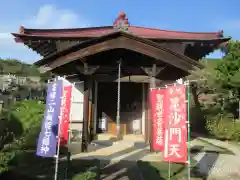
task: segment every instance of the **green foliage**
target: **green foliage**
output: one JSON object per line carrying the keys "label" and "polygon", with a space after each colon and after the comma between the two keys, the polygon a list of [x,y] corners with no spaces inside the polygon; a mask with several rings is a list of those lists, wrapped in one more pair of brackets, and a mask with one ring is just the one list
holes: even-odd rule
{"label": "green foliage", "polygon": [[0,57],[0,68],[1,74],[14,74],[24,76],[40,76],[40,73],[38,69],[33,65],[24,63],[19,60],[13,59],[1,59]]}
{"label": "green foliage", "polygon": [[76,175],[71,179],[74,180],[95,180],[97,176],[97,173],[96,172],[88,171],[87,172],[81,173],[77,175]]}
{"label": "green foliage", "polygon": [[0,175],[5,172],[9,170],[9,162],[11,162],[15,156],[15,153],[13,152],[6,152],[2,151],[1,153],[0,151]]}
{"label": "green foliage", "polygon": [[233,98],[238,101],[240,97],[240,85],[239,87],[240,81],[240,42],[236,41],[230,41],[228,45],[228,52],[224,58],[220,61],[215,69],[216,71],[216,82],[220,84],[222,89],[228,91],[229,91],[229,95],[233,97],[230,98]]}
{"label": "green foliage", "polygon": [[227,140],[240,141],[240,122],[238,122],[226,116],[222,117],[218,116],[214,119],[211,119],[207,120],[206,126],[210,134],[214,136],[214,137],[218,139]]}
{"label": "green foliage", "polygon": [[41,79],[41,81],[45,81],[50,78],[50,73],[41,74],[37,67],[36,66],[32,64],[28,64],[23,62],[19,60],[13,59],[7,58],[9,59],[1,59],[0,57],[0,74],[12,74],[20,76],[27,76],[25,77],[31,76],[40,77]]}
{"label": "green foliage", "polygon": [[[193,81],[191,85],[192,101],[192,109],[191,113],[192,129],[194,131],[199,131],[202,127],[204,125],[211,135],[221,139],[240,140],[239,137],[240,129],[239,124],[233,120],[238,118],[238,104],[240,100],[240,42],[236,41],[229,41],[227,49],[227,54],[221,59],[204,59],[200,61],[205,65],[204,69],[195,70],[191,75],[186,78]],[[201,97],[206,98],[203,101]]]}
{"label": "green foliage", "polygon": [[[142,161],[138,161],[137,164],[140,171],[144,179],[155,180],[162,180],[169,179],[169,163],[167,162],[152,162]],[[171,163],[171,167],[170,178],[172,180],[179,180],[186,179],[188,171],[188,166],[182,163]],[[195,178],[199,173],[195,167],[197,162],[196,160],[192,158],[194,154],[191,154],[191,163],[190,168],[192,173],[191,174],[191,179],[197,180],[201,180],[202,178]]]}
{"label": "green foliage", "polygon": [[44,112],[44,104],[33,100],[23,101],[17,103],[8,110],[5,110],[1,115],[1,119],[0,137],[1,141],[0,148],[0,173],[4,172],[4,171],[8,170],[9,163],[13,160],[18,152],[22,152],[26,149],[28,149],[36,146],[36,141],[40,130]]}
{"label": "green foliage", "polygon": [[24,101],[18,102],[14,105],[9,114],[10,118],[13,119],[17,117],[17,118],[22,125],[23,130],[23,134],[20,136],[24,139],[23,146],[26,147],[35,147],[36,143],[36,140],[41,129],[41,125],[44,115],[45,105],[40,102],[41,101],[31,100],[26,100],[28,101]]}
{"label": "green foliage", "polygon": [[220,87],[221,91],[218,92],[219,96],[218,101],[220,101],[228,110],[231,113],[237,118],[238,115],[237,110],[238,103],[240,100],[240,42],[236,41],[230,41],[228,45],[228,48],[226,56],[220,61],[215,69],[216,73],[216,77],[215,84],[216,84]]}

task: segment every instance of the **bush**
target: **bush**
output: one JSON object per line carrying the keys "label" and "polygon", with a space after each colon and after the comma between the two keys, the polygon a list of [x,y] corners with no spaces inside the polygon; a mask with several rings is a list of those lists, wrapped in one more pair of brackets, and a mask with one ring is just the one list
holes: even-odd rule
{"label": "bush", "polygon": [[97,174],[96,172],[88,171],[83,173],[73,176],[75,177],[71,178],[74,180],[96,180]]}
{"label": "bush", "polygon": [[45,105],[39,101],[33,100],[25,100],[27,101],[22,101],[15,104],[11,109],[9,113],[10,120],[11,119],[15,119],[20,122],[20,123],[22,127],[22,135],[21,133],[22,145],[20,145],[24,148],[35,148],[38,136],[41,130],[41,126],[44,115]]}
{"label": "bush", "polygon": [[7,110],[4,110],[1,115],[0,126],[1,126],[0,131],[0,174],[8,170],[9,163],[14,160],[16,153],[20,152],[24,149],[30,149],[35,148],[38,136],[41,129],[41,123],[43,118],[45,105],[37,101],[31,100],[23,101],[17,103]]}
{"label": "bush", "polygon": [[206,126],[208,130],[209,134],[213,135],[214,137],[219,139],[226,140],[240,141],[240,122],[226,116],[222,117],[222,118],[218,116],[217,118],[207,120]]}
{"label": "bush", "polygon": [[0,152],[0,177],[1,175],[1,174],[9,170],[9,167],[8,166],[10,161],[12,161],[15,156],[15,153],[13,152]]}

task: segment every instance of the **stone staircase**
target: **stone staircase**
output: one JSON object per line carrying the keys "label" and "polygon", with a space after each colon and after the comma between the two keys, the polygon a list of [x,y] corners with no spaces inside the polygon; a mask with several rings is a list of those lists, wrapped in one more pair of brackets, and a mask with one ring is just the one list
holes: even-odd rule
{"label": "stone staircase", "polygon": [[131,145],[133,146],[137,144],[143,144],[145,147],[146,145],[144,141],[144,136],[140,135],[128,134],[130,135],[124,135],[120,141],[117,141],[117,137],[111,134],[105,133],[101,134],[98,134],[96,140],[92,141],[93,144],[99,144],[108,146],[111,145],[115,144],[119,144],[119,143],[123,145]]}

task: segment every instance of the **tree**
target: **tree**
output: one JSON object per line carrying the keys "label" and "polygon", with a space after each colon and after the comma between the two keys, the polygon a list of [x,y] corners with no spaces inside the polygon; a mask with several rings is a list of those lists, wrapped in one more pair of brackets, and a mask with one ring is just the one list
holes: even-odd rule
{"label": "tree", "polygon": [[23,76],[40,76],[40,72],[39,72],[38,68],[31,64],[29,64],[22,62],[19,60],[9,58],[7,59],[1,59],[0,57],[0,68],[1,74],[17,74]]}
{"label": "tree", "polygon": [[221,88],[222,90],[221,97],[228,111],[234,115],[235,117],[238,116],[237,110],[240,99],[240,42],[238,41],[230,41],[228,44],[226,54],[222,60],[220,61],[215,69],[216,73],[216,83],[214,84],[218,84]]}

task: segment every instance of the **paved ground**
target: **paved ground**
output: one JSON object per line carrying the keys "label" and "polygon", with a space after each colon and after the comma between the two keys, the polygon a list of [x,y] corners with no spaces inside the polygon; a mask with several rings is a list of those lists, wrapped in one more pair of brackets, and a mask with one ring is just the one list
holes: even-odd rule
{"label": "paved ground", "polygon": [[[95,142],[95,145],[91,145],[91,152],[87,153],[76,154],[71,158],[90,159],[100,159],[102,163],[102,180],[124,180],[141,179],[139,172],[136,165],[136,161],[140,160],[147,161],[162,161],[162,153],[149,153],[149,147],[142,142],[125,141],[121,141],[116,144],[106,141],[99,142]],[[198,141],[198,138],[191,142],[191,147],[200,147],[204,148],[202,152],[198,153],[194,158],[198,161],[197,168],[201,173],[206,175],[208,179],[229,180],[240,180],[240,149],[237,145],[212,139],[200,138],[203,139]],[[209,151],[206,144],[201,142],[203,140],[211,144],[223,149],[221,152],[213,150]]]}
{"label": "paved ground", "polygon": [[117,162],[122,160],[126,160],[130,161],[135,162],[139,160],[148,161],[162,161],[162,153],[150,153],[149,151],[149,147],[145,145],[146,144],[142,142],[124,141],[119,141],[118,143],[113,145],[108,145],[111,143],[106,142],[96,143],[96,145],[95,150],[87,153],[83,153],[77,154],[72,156],[72,158],[89,159],[97,159],[109,161],[113,162]]}
{"label": "paved ground", "polygon": [[198,162],[198,170],[202,172],[200,173],[207,174],[209,179],[217,179],[222,180],[226,179],[231,180],[239,180],[240,178],[240,151],[238,146],[231,143],[215,140],[216,139],[200,138],[210,143],[215,145],[226,149],[226,152],[219,152],[221,153],[215,152],[203,152],[198,154],[195,158]]}
{"label": "paved ground", "polygon": [[102,163],[101,180],[143,180],[143,179],[140,173],[136,164],[136,162],[128,161],[122,161],[109,164],[107,163],[109,162],[101,161]]}

